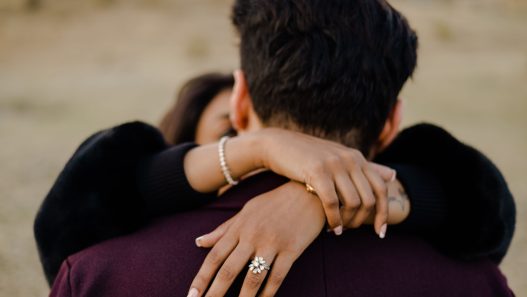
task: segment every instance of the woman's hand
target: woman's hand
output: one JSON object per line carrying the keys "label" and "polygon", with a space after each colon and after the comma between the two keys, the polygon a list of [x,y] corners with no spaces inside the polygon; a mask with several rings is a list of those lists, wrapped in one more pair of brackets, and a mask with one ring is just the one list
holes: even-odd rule
{"label": "woman's hand", "polygon": [[[322,203],[329,226],[339,236],[344,228],[358,228],[371,213],[375,213],[374,225],[376,233],[381,237],[385,236],[388,213],[386,182],[395,179],[395,170],[369,162],[364,157],[360,151],[346,147],[337,143],[296,132],[275,128],[266,128],[229,139],[225,145],[226,161],[233,177],[238,178],[259,169],[266,168],[293,180],[311,185]],[[196,191],[207,192],[216,191],[225,184],[225,179],[220,169],[217,143],[198,147],[188,152],[184,160],[185,173],[190,184]]]}
{"label": "woman's hand", "polygon": [[360,151],[346,147],[337,143],[304,134],[286,130],[273,128],[267,128],[253,133],[264,143],[259,146],[258,155],[262,157],[257,162],[276,173],[297,181],[311,185],[322,202],[329,226],[339,236],[342,232],[342,228],[356,228],[363,224],[371,212],[375,210],[374,226],[377,233],[381,238],[385,236],[388,216],[387,182],[395,180],[395,171],[387,167],[367,161]]}
{"label": "woman's hand", "polygon": [[[249,201],[239,213],[212,232],[197,239],[196,244],[202,247],[213,247],[193,281],[188,296],[223,296],[239,273],[244,270],[248,271],[239,296],[255,296],[267,275],[268,280],[260,296],[274,296],[293,263],[316,238],[324,227],[325,218],[322,206],[319,200],[308,195],[303,185],[295,182],[289,182],[267,193],[261,195]],[[268,264],[272,267],[270,271],[263,270],[260,274],[248,270],[248,263],[256,256],[263,257]],[[210,289],[204,294],[211,281]]]}
{"label": "woman's hand", "polygon": [[[206,248],[213,247],[192,283],[189,295],[193,297],[201,296],[212,281],[212,284],[206,296],[223,296],[236,277],[243,269],[247,269],[248,262],[256,256],[262,257],[273,267],[261,296],[273,296],[278,289],[293,263],[314,240],[323,228],[325,221],[325,217],[321,202],[307,193],[303,185],[296,182],[289,182],[271,191],[254,198],[246,204],[240,212],[211,232],[196,239],[196,246]],[[395,181],[388,184],[390,197],[389,206],[390,217],[388,223],[397,224],[401,222],[408,216],[410,209],[410,204],[400,183]],[[240,296],[255,296],[268,272],[264,270],[261,274],[247,273]],[[374,218],[370,215],[369,222]]]}

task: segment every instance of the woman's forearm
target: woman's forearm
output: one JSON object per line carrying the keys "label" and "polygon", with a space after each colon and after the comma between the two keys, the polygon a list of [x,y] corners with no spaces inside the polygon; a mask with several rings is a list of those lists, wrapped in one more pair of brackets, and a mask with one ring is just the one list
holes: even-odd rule
{"label": "woman's forearm", "polygon": [[[203,145],[190,150],[186,155],[184,159],[184,170],[189,183],[195,190],[203,193],[215,191],[228,184],[221,170],[218,149],[218,142],[213,144]],[[235,180],[247,174],[263,167],[260,156],[260,151],[263,145],[263,138],[258,135],[252,134],[248,134],[231,138],[225,143],[225,157],[230,173]]]}
{"label": "woman's forearm", "polygon": [[[194,148],[186,153],[184,160],[184,167],[185,173],[190,185],[197,191],[202,192],[210,192],[215,191],[227,184],[224,176],[221,170],[218,149],[218,144],[215,143]],[[249,173],[265,167],[264,165],[262,148],[273,145],[274,144],[266,139],[265,132],[261,133],[253,133],[235,137],[229,139],[225,145],[225,157],[232,176],[236,179]],[[388,224],[397,224],[403,221],[408,216],[410,209],[410,202],[407,197],[402,186],[399,181],[396,180],[387,184],[388,196]],[[373,224],[375,212],[372,212],[366,223]],[[271,158],[274,156],[267,156]]]}

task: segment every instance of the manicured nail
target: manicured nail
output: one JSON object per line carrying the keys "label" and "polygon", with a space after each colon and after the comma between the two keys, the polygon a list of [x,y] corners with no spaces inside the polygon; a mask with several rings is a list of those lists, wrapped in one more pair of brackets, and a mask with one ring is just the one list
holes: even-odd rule
{"label": "manicured nail", "polygon": [[397,173],[396,170],[393,170],[393,174],[391,180],[390,181],[392,182],[396,180]]}
{"label": "manicured nail", "polygon": [[338,236],[340,236],[342,234],[343,230],[343,229],[342,225],[340,225],[333,229],[333,232]]}
{"label": "manicured nail", "polygon": [[201,236],[195,239],[195,243],[197,247],[202,247],[201,241],[203,237],[204,236]]}
{"label": "manicured nail", "polygon": [[187,296],[188,297],[198,297],[199,292],[198,291],[197,289],[193,288],[191,288]]}
{"label": "manicured nail", "polygon": [[383,224],[381,227],[379,235],[380,238],[383,239],[385,238],[387,229],[387,224]]}

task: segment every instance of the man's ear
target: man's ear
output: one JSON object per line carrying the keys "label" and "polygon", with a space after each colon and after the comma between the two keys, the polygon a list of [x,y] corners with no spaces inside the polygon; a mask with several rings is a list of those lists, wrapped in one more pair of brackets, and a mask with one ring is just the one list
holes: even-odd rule
{"label": "man's ear", "polygon": [[397,99],[397,100],[388,117],[386,121],[383,129],[380,135],[378,141],[377,150],[376,154],[382,151],[391,144],[396,137],[399,131],[400,125],[402,121],[402,113],[403,105],[401,99]]}
{"label": "man's ear", "polygon": [[249,116],[252,106],[252,104],[248,89],[248,86],[246,81],[245,76],[242,70],[239,69],[233,72],[234,80],[234,84],[230,102],[230,119],[234,129],[239,132],[246,130],[249,124]]}

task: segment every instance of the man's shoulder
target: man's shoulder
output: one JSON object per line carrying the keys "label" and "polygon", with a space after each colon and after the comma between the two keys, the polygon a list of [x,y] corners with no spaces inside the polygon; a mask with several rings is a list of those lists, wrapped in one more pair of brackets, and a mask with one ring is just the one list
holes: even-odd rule
{"label": "man's shoulder", "polygon": [[[189,220],[203,216],[200,211],[193,211],[195,212],[181,213],[154,220],[145,226],[133,233],[104,241],[71,255],[68,260],[73,270],[75,267],[108,266],[117,266],[121,264],[133,262],[152,257],[171,248],[177,248],[180,246],[186,246],[190,247],[194,245],[193,237],[197,230],[202,229],[199,223],[195,224],[194,228]],[[209,213],[205,209],[203,213]]]}
{"label": "man's shoulder", "polygon": [[212,209],[200,209],[158,219],[134,233],[105,241],[70,256],[66,261],[62,270],[67,270],[67,279],[57,281],[54,286],[61,287],[67,286],[71,288],[72,296],[84,297],[93,296],[183,296],[204,259],[208,250],[202,249],[195,246],[195,238],[209,232],[231,216],[231,212]]}

